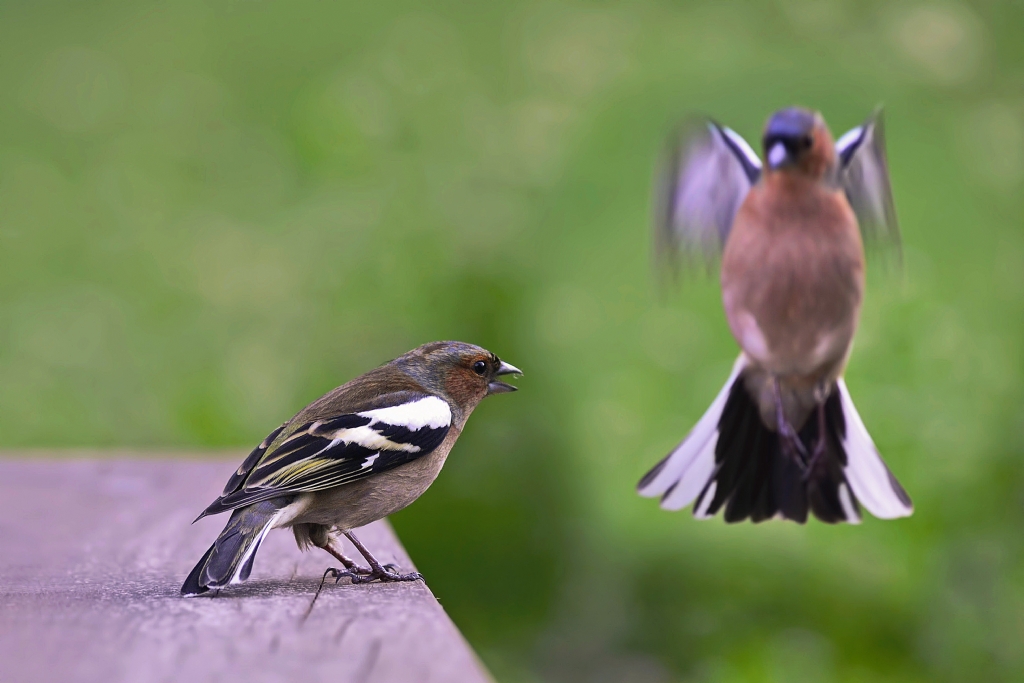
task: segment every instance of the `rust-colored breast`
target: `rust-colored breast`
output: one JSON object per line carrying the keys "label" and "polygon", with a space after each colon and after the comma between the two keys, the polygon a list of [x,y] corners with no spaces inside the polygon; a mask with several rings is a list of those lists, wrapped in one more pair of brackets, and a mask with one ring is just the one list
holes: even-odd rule
{"label": "rust-colored breast", "polygon": [[857,324],[864,283],[863,249],[855,217],[842,192],[797,172],[771,172],[750,192],[739,211],[724,252],[721,274],[724,305],[732,332],[746,353],[772,374],[809,374],[844,361]]}

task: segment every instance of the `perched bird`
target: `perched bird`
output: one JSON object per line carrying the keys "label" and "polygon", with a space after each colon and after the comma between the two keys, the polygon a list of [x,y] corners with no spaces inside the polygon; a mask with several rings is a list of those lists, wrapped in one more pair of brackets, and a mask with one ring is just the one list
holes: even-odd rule
{"label": "perched bird", "polygon": [[[233,511],[223,531],[189,575],[181,589],[182,595],[195,595],[249,578],[256,552],[269,530],[290,526],[300,549],[322,548],[343,564],[345,570],[331,569],[335,577],[348,576],[355,582],[417,580],[420,574],[400,574],[391,566],[382,566],[350,531],[403,509],[419,497],[435,479],[474,408],[487,396],[516,390],[498,377],[522,372],[483,348],[462,342],[446,341],[425,344],[331,391],[302,409],[255,448],[228,481],[221,495],[198,517]],[[343,555],[332,530],[344,534],[370,565],[365,569]]]}
{"label": "perched bird", "polygon": [[693,516],[706,519],[723,508],[726,522],[779,517],[805,523],[809,511],[824,522],[860,522],[862,505],[878,518],[895,518],[912,514],[911,500],[883,462],[853,404],[842,376],[851,349],[865,287],[863,236],[899,248],[899,235],[887,168],[880,110],[834,143],[821,114],[801,108],[786,108],[770,116],[762,136],[766,165],[737,133],[710,120],[684,132],[677,140],[661,196],[655,236],[662,254],[721,256],[720,276],[726,319],[742,351],[723,389],[683,442],[643,477],[638,486],[640,495],[661,498],[661,507],[674,511],[693,503]]}

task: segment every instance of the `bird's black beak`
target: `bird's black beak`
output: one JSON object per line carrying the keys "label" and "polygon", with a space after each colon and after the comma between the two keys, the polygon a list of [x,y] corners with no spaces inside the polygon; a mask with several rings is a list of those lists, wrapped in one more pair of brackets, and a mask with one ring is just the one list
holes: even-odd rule
{"label": "bird's black beak", "polygon": [[[489,395],[512,392],[516,391],[518,387],[496,380],[489,383],[487,394]],[[510,364],[502,361],[499,368],[495,373],[496,376],[507,375],[517,375],[522,376],[522,371]]]}

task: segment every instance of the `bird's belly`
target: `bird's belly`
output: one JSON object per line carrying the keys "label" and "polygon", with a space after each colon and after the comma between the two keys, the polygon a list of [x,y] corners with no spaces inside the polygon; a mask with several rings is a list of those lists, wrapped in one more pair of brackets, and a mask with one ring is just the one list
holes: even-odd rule
{"label": "bird's belly", "polygon": [[851,348],[853,325],[844,325],[834,328],[824,327],[800,330],[794,329],[780,333],[776,326],[769,324],[762,327],[754,313],[746,310],[739,310],[730,322],[734,335],[743,351],[759,366],[775,376],[814,377],[821,380],[836,379]]}
{"label": "bird's belly", "polygon": [[444,463],[449,449],[440,447],[430,455],[371,477],[341,486],[313,493],[303,512],[295,517],[291,524],[313,523],[336,527],[343,531],[360,527],[385,517],[406,507],[422,495],[435,479]]}
{"label": "bird's belly", "polygon": [[860,294],[855,280],[835,272],[802,264],[780,264],[776,267],[770,261],[753,277],[736,279],[723,288],[723,301],[731,331],[744,352],[760,366],[774,375],[828,375],[839,371],[849,351],[859,314]]}

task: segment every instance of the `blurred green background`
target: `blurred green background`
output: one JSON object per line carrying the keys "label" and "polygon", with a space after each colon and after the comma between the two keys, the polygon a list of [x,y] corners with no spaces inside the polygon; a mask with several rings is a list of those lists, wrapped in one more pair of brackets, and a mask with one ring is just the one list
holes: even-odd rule
{"label": "blurred green background", "polygon": [[[6,2],[0,8],[0,447],[248,448],[313,397],[423,342],[446,337],[480,343],[525,369],[520,393],[483,403],[432,490],[392,520],[430,585],[501,681],[1024,681],[1024,201],[1024,4],[1013,2],[578,2],[457,3],[183,2]],[[707,111],[753,141],[771,110],[796,103],[821,109],[838,135],[885,103],[892,177],[905,243],[904,272],[873,272],[847,381],[874,440],[917,504],[912,519],[851,526],[699,523],[634,495],[636,480],[686,433],[717,392],[737,351],[721,312],[715,277],[690,276],[666,292],[651,274],[648,217],[652,171],[667,130],[687,111]]]}

